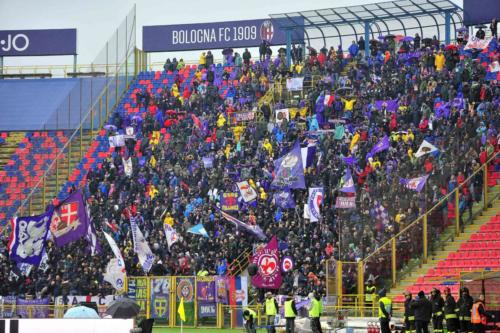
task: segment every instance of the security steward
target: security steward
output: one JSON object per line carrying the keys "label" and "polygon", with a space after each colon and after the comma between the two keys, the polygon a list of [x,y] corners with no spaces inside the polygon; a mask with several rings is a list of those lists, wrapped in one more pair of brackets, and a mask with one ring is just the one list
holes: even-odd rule
{"label": "security steward", "polygon": [[391,331],[389,325],[392,315],[392,300],[386,296],[386,292],[385,288],[384,288],[380,290],[378,294],[380,298],[379,299],[379,320],[381,329],[381,333],[391,333]]}
{"label": "security steward", "polygon": [[322,304],[320,295],[316,292],[314,293],[310,293],[309,296],[311,302],[309,310],[310,323],[311,329],[313,333],[322,333],[320,319],[322,312]]}
{"label": "security steward", "polygon": [[473,300],[469,293],[469,289],[465,287],[461,289],[461,294],[459,299],[457,303],[458,310],[458,314],[460,326],[460,333],[472,333],[471,316],[471,312],[473,304]]}
{"label": "security steward", "polygon": [[245,328],[247,333],[254,333],[256,332],[255,327],[255,320],[257,319],[257,315],[256,312],[249,308],[245,308],[243,312],[243,317],[245,321]]}
{"label": "security steward", "polygon": [[456,333],[458,328],[458,318],[457,313],[458,311],[454,297],[451,294],[450,288],[446,287],[444,290],[444,294],[445,294],[443,311],[446,322],[446,328],[448,333]]}
{"label": "security steward", "polygon": [[484,295],[481,294],[478,299],[474,302],[471,313],[471,320],[473,331],[475,333],[484,333],[486,326],[487,322],[487,318],[493,319],[494,315],[488,314],[485,309],[484,299]]}
{"label": "security steward", "polygon": [[431,292],[432,311],[432,315],[433,331],[436,333],[443,333],[443,322],[444,318],[443,313],[444,301],[442,297],[439,289],[433,288]]}
{"label": "security steward", "polygon": [[409,291],[404,293],[405,298],[404,307],[405,310],[404,315],[405,329],[405,333],[415,333],[415,320],[414,309],[410,306],[412,299],[412,295]]}
{"label": "security steward", "polygon": [[266,294],[265,307],[266,321],[267,331],[269,333],[275,333],[275,328],[274,326],[275,318],[278,312],[279,308],[277,301],[273,296],[271,292],[267,292]]}
{"label": "security steward", "polygon": [[365,307],[370,308],[373,306],[373,302],[376,298],[376,288],[373,284],[373,280],[371,279],[369,279],[365,288]]}
{"label": "security steward", "polygon": [[295,317],[297,316],[297,312],[296,305],[294,300],[293,293],[289,293],[287,297],[287,299],[284,303],[284,316],[286,320],[286,333],[294,333],[295,329]]}

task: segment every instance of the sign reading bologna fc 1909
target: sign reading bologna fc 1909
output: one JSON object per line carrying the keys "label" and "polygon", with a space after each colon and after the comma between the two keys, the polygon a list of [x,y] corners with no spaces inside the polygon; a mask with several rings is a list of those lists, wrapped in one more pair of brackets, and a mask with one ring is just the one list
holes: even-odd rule
{"label": "sign reading bologna fc 1909", "polygon": [[[286,32],[279,26],[290,26],[285,19],[261,19],[259,20],[251,20],[205,23],[171,25],[149,26],[143,26],[143,49],[147,52],[161,52],[195,50],[203,50],[259,46],[264,39],[272,45],[282,45],[286,44]],[[304,37],[304,31],[292,31],[292,42],[297,43],[303,43]],[[294,18],[294,21],[300,24],[304,19]]]}
{"label": "sign reading bologna fc 1909", "polygon": [[279,259],[278,244],[275,235],[268,244],[257,252],[252,258],[252,262],[258,266],[257,274],[252,277],[252,284],[258,288],[271,289],[279,289],[281,285],[282,281],[280,260]]}

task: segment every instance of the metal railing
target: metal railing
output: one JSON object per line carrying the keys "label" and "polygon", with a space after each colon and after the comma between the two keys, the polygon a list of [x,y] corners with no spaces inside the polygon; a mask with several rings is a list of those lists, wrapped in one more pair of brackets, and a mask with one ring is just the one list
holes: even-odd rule
{"label": "metal railing", "polygon": [[[488,167],[492,166],[498,157],[498,153],[494,153],[486,162],[475,170],[468,178],[464,180],[454,189],[443,197],[422,215],[405,227],[363,259],[355,263],[327,260],[327,272],[336,277],[335,290],[338,296],[342,296],[343,285],[342,272],[346,264],[354,264],[356,272],[357,290],[361,300],[364,292],[364,283],[368,274],[379,275],[388,287],[394,287],[405,271],[409,271],[427,262],[431,251],[438,249],[447,229],[451,229],[451,234],[444,239],[452,239],[460,234],[466,224],[472,222],[478,213],[487,209],[488,205],[498,197],[489,194],[488,175]],[[482,200],[467,212],[460,208],[460,196],[463,189],[473,186],[473,180],[478,176],[482,177]],[[447,214],[448,202],[454,210]],[[465,215],[469,215],[468,220],[464,219]],[[375,274],[374,269],[379,269]]]}

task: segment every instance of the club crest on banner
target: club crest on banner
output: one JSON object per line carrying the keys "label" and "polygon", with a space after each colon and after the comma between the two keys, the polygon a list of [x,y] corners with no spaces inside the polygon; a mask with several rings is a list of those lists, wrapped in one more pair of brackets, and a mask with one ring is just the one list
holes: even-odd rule
{"label": "club crest on banner", "polygon": [[179,299],[183,297],[185,302],[189,302],[193,301],[193,297],[194,293],[193,283],[188,279],[180,279],[177,284],[177,295]]}
{"label": "club crest on banner", "polygon": [[166,315],[167,311],[167,299],[164,297],[156,296],[155,300],[154,301],[154,310],[157,317],[158,318],[164,317]]}
{"label": "club crest on banner", "polygon": [[262,254],[259,258],[257,265],[258,263],[259,272],[264,276],[271,276],[276,273],[277,267],[277,263],[276,259],[274,255]]}
{"label": "club crest on banner", "polygon": [[270,41],[273,39],[274,33],[274,27],[272,21],[268,20],[266,20],[261,24],[260,29],[260,36],[262,40]]}
{"label": "club crest on banner", "polygon": [[55,237],[60,237],[64,235],[73,230],[76,230],[81,223],[78,212],[79,205],[78,202],[70,202],[60,206],[59,213],[58,211],[54,211],[51,222],[50,229],[52,233]]}
{"label": "club crest on banner", "polygon": [[283,272],[287,272],[293,270],[294,266],[294,264],[293,259],[289,256],[285,256],[282,260],[282,266],[281,268]]}
{"label": "club crest on banner", "polygon": [[269,243],[264,248],[257,250],[256,254],[252,258],[251,262],[258,267],[256,275],[252,277],[252,282],[257,288],[279,289],[281,285],[282,279],[281,273],[277,239],[274,236]]}

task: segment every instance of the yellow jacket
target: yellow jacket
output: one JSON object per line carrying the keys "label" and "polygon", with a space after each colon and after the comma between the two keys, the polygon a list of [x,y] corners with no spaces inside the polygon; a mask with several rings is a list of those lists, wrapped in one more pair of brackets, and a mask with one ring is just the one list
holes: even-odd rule
{"label": "yellow jacket", "polygon": [[221,114],[223,113],[219,114],[217,121],[217,127],[222,127],[226,124],[226,120],[223,114]]}
{"label": "yellow jacket", "polygon": [[349,149],[352,151],[358,142],[360,138],[360,134],[358,133],[356,133],[353,137],[351,141]]}
{"label": "yellow jacket", "polygon": [[445,58],[443,54],[442,53],[438,53],[435,57],[435,66],[437,71],[442,71],[444,67],[445,63]]}
{"label": "yellow jacket", "polygon": [[204,52],[200,55],[199,60],[199,65],[205,65],[206,63],[206,61],[205,52]]}

